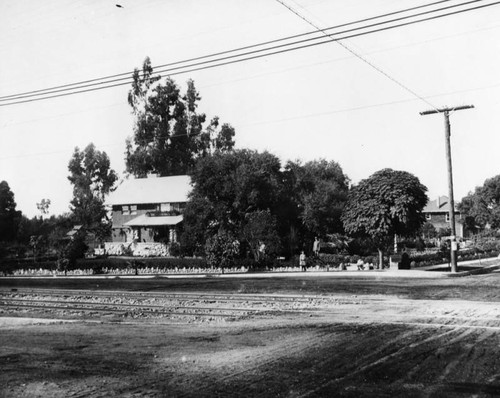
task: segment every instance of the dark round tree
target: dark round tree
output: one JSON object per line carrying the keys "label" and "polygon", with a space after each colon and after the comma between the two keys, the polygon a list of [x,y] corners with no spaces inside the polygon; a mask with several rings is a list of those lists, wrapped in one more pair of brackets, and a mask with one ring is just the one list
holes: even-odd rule
{"label": "dark round tree", "polygon": [[366,236],[371,238],[377,243],[379,254],[379,264],[382,264],[383,252],[389,245],[394,235],[408,236],[417,232],[425,221],[422,211],[428,201],[426,193],[427,189],[416,176],[404,171],[397,171],[390,169],[382,169],[352,188],[348,196],[347,202],[342,215],[342,219],[345,231],[352,236]]}

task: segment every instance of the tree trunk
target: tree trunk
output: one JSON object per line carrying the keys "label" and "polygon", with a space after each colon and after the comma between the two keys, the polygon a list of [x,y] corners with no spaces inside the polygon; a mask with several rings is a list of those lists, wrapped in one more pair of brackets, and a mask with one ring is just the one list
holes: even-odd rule
{"label": "tree trunk", "polygon": [[379,268],[382,269],[383,269],[383,252],[379,247],[378,251],[379,255]]}

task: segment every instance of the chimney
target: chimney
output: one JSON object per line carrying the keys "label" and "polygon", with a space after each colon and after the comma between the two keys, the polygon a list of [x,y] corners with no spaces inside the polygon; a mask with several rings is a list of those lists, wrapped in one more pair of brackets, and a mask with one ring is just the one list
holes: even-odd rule
{"label": "chimney", "polygon": [[441,202],[440,200],[441,198],[442,197],[438,196],[437,201],[437,207],[440,208]]}

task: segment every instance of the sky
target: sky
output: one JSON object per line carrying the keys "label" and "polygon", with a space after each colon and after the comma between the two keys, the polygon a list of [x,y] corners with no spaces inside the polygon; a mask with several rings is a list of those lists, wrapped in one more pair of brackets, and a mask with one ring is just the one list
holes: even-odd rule
{"label": "sky", "polygon": [[[198,110],[232,125],[236,131],[236,147],[272,152],[283,161],[324,159],[337,162],[354,185],[384,167],[406,171],[416,175],[427,188],[430,200],[449,193],[445,147],[443,114],[421,116],[420,112],[430,109],[471,104],[476,108],[454,112],[450,116],[455,201],[459,200],[487,179],[500,174],[500,136],[497,132],[500,119],[500,4],[485,8],[408,26],[266,57],[205,70],[171,76],[185,92],[187,79],[193,79],[202,98]],[[313,27],[306,20],[318,27],[325,28],[408,8],[429,4],[432,0],[282,0],[289,8],[275,0],[44,0],[3,0],[0,8],[0,97],[132,71],[149,56],[154,66],[228,50],[311,31]],[[133,115],[127,101],[128,85],[74,95],[0,107],[0,181],[6,180],[15,196],[17,208],[30,218],[39,214],[36,205],[42,198],[51,199],[50,214],[68,213],[72,193],[67,166],[75,147],[82,149],[92,142],[111,158],[111,166],[121,177],[125,176],[125,139],[133,135]],[[450,0],[438,6],[454,5],[464,1]],[[475,4],[494,4],[491,0],[480,0]]]}

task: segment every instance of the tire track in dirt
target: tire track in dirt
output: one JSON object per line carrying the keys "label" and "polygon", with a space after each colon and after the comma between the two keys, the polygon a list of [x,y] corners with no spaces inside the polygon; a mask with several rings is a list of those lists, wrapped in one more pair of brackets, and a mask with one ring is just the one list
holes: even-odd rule
{"label": "tire track in dirt", "polygon": [[[337,377],[328,381],[312,390],[298,396],[302,398],[314,396],[321,396],[321,391],[330,390],[333,385],[338,384],[347,379],[354,378],[390,361],[403,363],[405,357],[414,356],[428,355],[436,350],[435,346],[439,345],[441,339],[456,332],[455,330],[447,330],[421,340],[399,348],[391,341],[386,344],[386,347],[397,349],[385,355],[379,356],[374,353],[370,353],[361,357],[358,361],[353,362],[349,369],[346,369],[343,376]],[[414,340],[420,337],[421,330],[415,329],[407,332],[407,339]],[[415,349],[431,343],[435,343],[430,348],[426,348],[420,352]]]}
{"label": "tire track in dirt", "polygon": [[[195,396],[210,389],[213,385],[213,380],[215,377],[218,384],[238,383],[244,377],[248,378],[251,373],[258,372],[264,368],[273,366],[281,362],[285,359],[303,356],[305,352],[314,348],[319,349],[323,346],[323,341],[315,333],[311,333],[307,338],[302,334],[291,339],[279,340],[276,345],[272,346],[267,345],[259,347],[252,347],[246,351],[238,350],[233,353],[234,355],[229,363],[226,357],[227,354],[223,353],[216,358],[213,353],[207,353],[202,357],[197,359],[198,363],[205,363],[205,366],[211,370],[211,375],[204,379],[199,379],[200,385],[184,394],[180,394],[179,397]],[[249,386],[238,385],[238,395],[243,396],[253,396],[255,386],[250,384]],[[223,371],[226,367],[230,372]],[[235,368],[239,370],[230,370]],[[223,364],[221,368],[220,363]]]}

